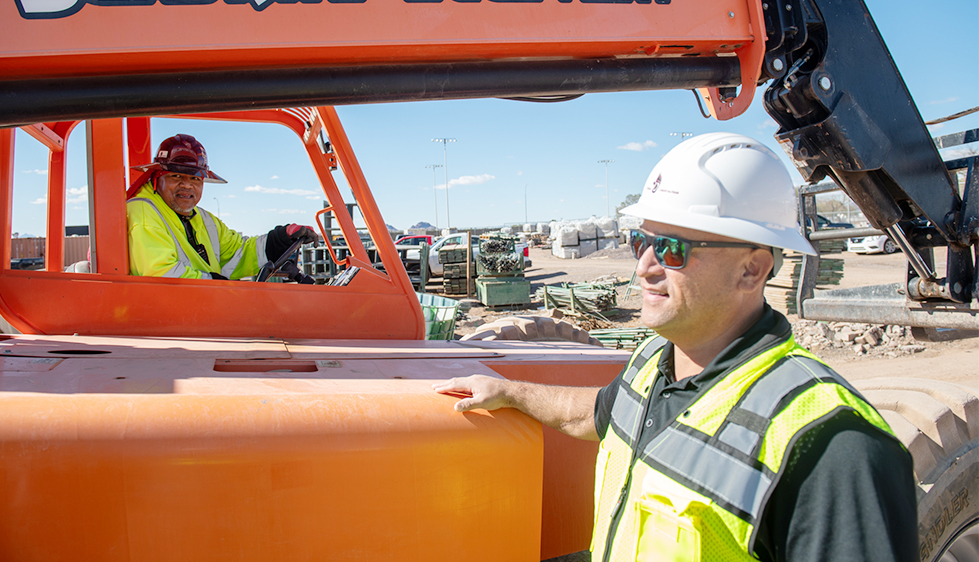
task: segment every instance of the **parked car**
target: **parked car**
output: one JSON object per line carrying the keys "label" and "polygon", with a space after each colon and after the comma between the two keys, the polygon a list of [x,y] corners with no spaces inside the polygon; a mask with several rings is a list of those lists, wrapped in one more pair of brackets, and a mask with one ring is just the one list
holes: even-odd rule
{"label": "parked car", "polygon": [[[817,214],[816,217],[817,229],[829,229],[850,228],[854,228],[854,225],[850,223],[840,222],[834,222],[824,216]],[[806,221],[807,226],[812,227],[812,220],[807,216]]]}
{"label": "parked car", "polygon": [[[360,238],[363,245],[367,248],[375,246],[374,245],[373,241],[368,232],[357,232]],[[348,245],[343,235],[335,235],[332,240],[332,245],[335,247],[345,247]]]}
{"label": "parked car", "polygon": [[401,236],[395,240],[395,245],[420,245],[425,242],[431,246],[434,241],[434,237],[429,235],[410,235],[408,236]]}
{"label": "parked car", "polygon": [[871,236],[856,238],[851,238],[847,240],[847,251],[859,254],[879,253],[892,254],[899,250],[898,246],[886,235]]}

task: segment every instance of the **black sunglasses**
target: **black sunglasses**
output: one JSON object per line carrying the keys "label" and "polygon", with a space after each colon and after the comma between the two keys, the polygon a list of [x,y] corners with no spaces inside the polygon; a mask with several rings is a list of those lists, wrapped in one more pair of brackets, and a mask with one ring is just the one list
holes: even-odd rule
{"label": "black sunglasses", "polygon": [[630,244],[636,258],[640,259],[647,249],[651,247],[659,264],[665,268],[672,269],[681,269],[686,266],[689,253],[696,248],[728,248],[737,247],[762,248],[756,244],[733,242],[721,242],[693,241],[675,237],[650,235],[640,230],[632,229],[630,236]]}

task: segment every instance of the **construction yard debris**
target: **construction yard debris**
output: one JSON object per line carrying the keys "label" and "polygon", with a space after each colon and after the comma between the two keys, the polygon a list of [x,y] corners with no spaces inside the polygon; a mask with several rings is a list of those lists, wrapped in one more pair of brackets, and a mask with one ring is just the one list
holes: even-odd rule
{"label": "construction yard debris", "polygon": [[653,329],[644,327],[638,327],[636,328],[623,328],[597,329],[589,331],[589,335],[599,340],[605,348],[634,351],[638,345],[650,337],[654,336],[656,333]]}
{"label": "construction yard debris", "polygon": [[[764,293],[767,302],[774,308],[785,314],[798,314],[797,295],[802,269],[802,255],[797,253],[789,253],[783,257],[783,264],[775,277],[767,282]],[[842,279],[844,263],[842,258],[829,258],[820,256],[816,282],[817,286],[839,285]],[[827,244],[834,249],[839,246],[836,244]]]}
{"label": "construction yard debris", "polygon": [[856,355],[866,355],[886,357],[896,357],[925,351],[926,347],[914,339],[910,327],[889,325],[877,325],[854,323],[799,320],[792,325],[797,343],[814,352],[831,348],[850,350]]}
{"label": "construction yard debris", "polygon": [[535,297],[544,304],[545,309],[557,308],[574,313],[599,314],[615,307],[617,303],[615,286],[610,284],[579,283],[575,284],[564,283],[558,286],[550,286],[546,285],[536,291]]}

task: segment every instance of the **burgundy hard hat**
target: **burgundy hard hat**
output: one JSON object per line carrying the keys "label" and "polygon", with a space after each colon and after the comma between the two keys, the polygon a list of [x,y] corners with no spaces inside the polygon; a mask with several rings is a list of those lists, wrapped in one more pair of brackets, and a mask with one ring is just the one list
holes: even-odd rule
{"label": "burgundy hard hat", "polygon": [[144,171],[160,169],[169,172],[184,174],[202,178],[205,182],[214,183],[228,183],[224,179],[209,170],[205,148],[193,136],[185,134],[178,134],[161,142],[153,163],[132,167]]}

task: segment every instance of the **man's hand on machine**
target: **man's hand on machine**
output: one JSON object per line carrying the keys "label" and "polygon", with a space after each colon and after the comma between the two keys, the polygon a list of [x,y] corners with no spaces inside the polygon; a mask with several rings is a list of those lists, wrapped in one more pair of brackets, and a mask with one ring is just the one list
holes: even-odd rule
{"label": "man's hand on machine", "polygon": [[267,234],[266,241],[266,256],[269,261],[276,261],[290,246],[295,240],[301,240],[303,244],[316,242],[318,238],[313,228],[309,226],[294,224],[281,225],[274,228]]}
{"label": "man's hand on machine", "polygon": [[318,239],[317,235],[313,228],[309,226],[294,224],[290,224],[286,226],[286,233],[293,242],[298,239],[302,240],[303,244],[315,243]]}

